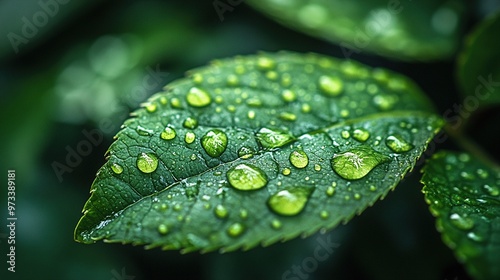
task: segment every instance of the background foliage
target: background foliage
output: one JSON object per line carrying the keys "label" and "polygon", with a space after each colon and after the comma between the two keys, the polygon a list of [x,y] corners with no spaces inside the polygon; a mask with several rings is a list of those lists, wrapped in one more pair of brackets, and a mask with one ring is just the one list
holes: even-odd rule
{"label": "background foliage", "polygon": [[[246,252],[181,255],[176,251],[145,250],[141,247],[98,243],[89,247],[73,242],[73,231],[96,171],[104,162],[104,154],[129,111],[170,81],[182,76],[184,71],[202,65],[215,58],[254,53],[259,50],[274,51],[285,49],[300,52],[316,52],[342,58],[344,54],[340,46],[283,27],[243,3],[225,14],[222,22],[210,1],[84,1],[70,1],[59,8],[26,44],[20,44],[17,54],[6,37],[9,32],[21,33],[23,16],[29,19],[41,9],[37,1],[22,1],[5,0],[0,3],[0,63],[1,171],[14,167],[17,172],[17,271],[13,279],[135,279],[162,279],[166,277],[198,279],[281,279],[282,275],[312,255],[321,234]],[[406,178],[394,192],[345,226],[341,226],[326,234],[340,246],[307,279],[469,279],[449,249],[443,244],[422,196],[418,173]],[[362,52],[352,54],[351,58],[373,66],[381,66],[404,74],[415,80],[436,104],[440,114],[462,102],[455,80],[455,60],[451,58],[436,62],[400,62]],[[495,158],[499,158],[497,139],[484,132],[495,131],[495,122],[500,116],[494,106],[478,113],[464,129]],[[494,1],[479,1],[467,10],[461,37],[486,15],[496,7]],[[68,164],[68,156],[89,139],[85,133],[98,128],[102,135],[85,155]],[[59,175],[53,170],[54,162],[64,164],[71,170]],[[0,234],[3,261],[6,240],[4,227]],[[453,143],[446,141],[437,147],[455,149]],[[4,222],[6,213],[2,208],[0,216]],[[8,272],[2,266],[1,279]],[[0,197],[4,200],[6,192],[2,190]]]}

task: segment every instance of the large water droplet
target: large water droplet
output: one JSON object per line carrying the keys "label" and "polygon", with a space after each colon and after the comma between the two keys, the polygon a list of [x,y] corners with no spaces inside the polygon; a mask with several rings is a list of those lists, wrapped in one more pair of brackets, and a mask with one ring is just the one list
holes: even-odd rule
{"label": "large water droplet", "polygon": [[364,142],[370,137],[370,133],[367,131],[363,129],[355,129],[353,132],[353,138],[357,140],[357,141]]}
{"label": "large water droplet", "polygon": [[173,128],[169,127],[167,127],[164,129],[165,130],[161,132],[160,137],[165,140],[170,140],[176,137],[176,132]]}
{"label": "large water droplet", "polygon": [[324,76],[319,77],[319,87],[321,91],[327,95],[332,96],[337,96],[341,94],[343,89],[343,84],[339,77]]}
{"label": "large water droplet", "polygon": [[219,157],[226,149],[228,143],[228,139],[226,134],[222,130],[214,129],[207,132],[201,139],[201,144],[206,153],[212,157]]}
{"label": "large water droplet", "polygon": [[270,196],[267,203],[271,210],[278,214],[285,216],[293,216],[298,214],[304,209],[307,202],[312,189],[304,187],[294,187],[281,190]]}
{"label": "large water droplet", "polygon": [[340,154],[335,154],[331,162],[333,170],[344,179],[354,180],[362,178],[367,175],[370,171],[380,164],[389,160],[390,158],[368,147],[361,146]]}
{"label": "large water droplet", "polygon": [[255,166],[247,164],[240,164],[230,169],[227,173],[227,177],[230,185],[236,189],[245,191],[261,189],[267,184],[268,180],[266,174],[262,170]]}
{"label": "large water droplet", "polygon": [[227,234],[232,237],[236,237],[241,235],[244,232],[245,228],[242,224],[237,222],[229,226],[227,230]]}
{"label": "large water droplet", "polygon": [[198,121],[194,118],[189,117],[184,120],[183,125],[185,128],[192,129],[196,128],[198,125]]}
{"label": "large water droplet", "polygon": [[401,153],[410,151],[414,146],[402,138],[402,137],[396,135],[394,136],[390,136],[386,138],[386,145],[393,151],[397,153]]}
{"label": "large water droplet", "polygon": [[112,171],[116,174],[121,174],[123,171],[123,167],[120,165],[116,163],[113,163],[111,166]]}
{"label": "large water droplet", "polygon": [[191,88],[186,96],[186,100],[188,104],[194,107],[203,107],[208,106],[211,102],[211,98],[209,94],[205,91],[196,87],[192,87],[194,88]]}
{"label": "large water droplet", "polygon": [[309,161],[307,154],[304,151],[300,150],[296,150],[292,152],[289,157],[289,160],[292,165],[297,168],[304,168],[308,165]]}
{"label": "large water droplet", "polygon": [[461,215],[457,213],[452,213],[449,218],[452,224],[456,227],[462,230],[469,230],[473,228],[474,226],[474,221],[470,218],[465,215]]}
{"label": "large water droplet", "polygon": [[158,160],[156,155],[152,153],[141,153],[138,157],[136,162],[138,169],[144,173],[151,173],[155,171],[157,169],[158,165]]}
{"label": "large water droplet", "polygon": [[267,128],[262,128],[257,132],[256,136],[258,140],[263,147],[271,149],[281,147],[295,140],[294,136],[287,132],[275,129],[274,130]]}

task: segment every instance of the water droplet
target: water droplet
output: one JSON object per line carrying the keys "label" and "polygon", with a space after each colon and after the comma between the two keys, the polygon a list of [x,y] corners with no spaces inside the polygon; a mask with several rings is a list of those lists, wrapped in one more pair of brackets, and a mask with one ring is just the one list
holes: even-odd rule
{"label": "water droplet", "polygon": [[246,219],[248,216],[248,211],[244,209],[241,209],[240,212],[240,218],[242,219]]}
{"label": "water droplet", "polygon": [[470,218],[465,215],[461,215],[457,213],[452,213],[449,218],[452,224],[456,227],[462,230],[469,230],[473,228],[474,226],[474,221]]}
{"label": "water droplet", "polygon": [[367,175],[370,171],[380,164],[389,160],[390,158],[368,147],[361,146],[343,153],[335,154],[331,161],[332,167],[334,171],[344,179],[354,180],[362,178]]}
{"label": "water droplet", "polygon": [[314,166],[314,170],[317,171],[321,171],[322,168],[320,164],[315,164]]}
{"label": "water droplet", "polygon": [[137,126],[136,130],[139,135],[143,136],[147,136],[152,135],[154,131],[143,127],[141,126]]}
{"label": "water droplet", "polygon": [[161,132],[160,137],[165,140],[170,140],[176,137],[176,132],[173,128],[169,127],[167,127],[164,129],[165,130]]}
{"label": "water droplet", "polygon": [[172,98],[171,101],[171,106],[175,108],[182,108],[182,104],[180,99],[176,98]]}
{"label": "water droplet", "polygon": [[123,167],[120,165],[116,163],[113,163],[111,166],[112,171],[116,174],[121,174],[123,171]]}
{"label": "water droplet", "polygon": [[161,96],[159,100],[160,104],[165,105],[166,105],[168,101],[166,97],[165,96]]}
{"label": "water droplet", "polygon": [[228,140],[227,136],[223,131],[216,129],[207,132],[201,139],[201,144],[203,148],[209,156],[214,157],[219,157],[225,151],[228,144]]}
{"label": "water droplet", "polygon": [[500,189],[496,186],[492,186],[485,184],[487,185],[483,185],[483,188],[489,195],[494,196],[499,196],[500,194]]}
{"label": "water droplet", "polygon": [[401,153],[410,151],[414,146],[408,142],[403,139],[402,137],[398,136],[390,136],[386,138],[386,145],[393,151],[397,153]]}
{"label": "water droplet", "polygon": [[311,110],[311,106],[309,104],[305,103],[303,105],[302,103],[301,110],[304,113],[309,113]]}
{"label": "water droplet", "polygon": [[158,106],[154,103],[150,103],[145,106],[147,112],[152,113],[156,111],[157,107]]}
{"label": "water droplet", "polygon": [[247,164],[240,164],[228,170],[226,175],[230,185],[236,189],[245,191],[261,189],[266,185],[268,181],[266,174],[262,170],[255,166]]}
{"label": "water droplet", "polygon": [[282,91],[281,95],[284,101],[288,102],[292,102],[296,100],[297,97],[294,91],[287,89],[286,89]]}
{"label": "water droplet", "polygon": [[298,118],[297,117],[295,114],[288,112],[282,112],[281,114],[280,112],[279,118],[285,121],[294,121]]}
{"label": "water droplet", "polygon": [[481,242],[485,240],[484,236],[481,235],[475,232],[469,232],[467,235],[468,238],[476,242]]}
{"label": "water droplet", "polygon": [[182,206],[179,204],[175,204],[173,208],[175,210],[173,211],[178,211],[182,210]]}
{"label": "water droplet", "polygon": [[196,138],[196,135],[192,132],[188,131],[185,135],[185,139],[184,139],[187,144],[190,144],[194,142]]}
{"label": "water droplet", "polygon": [[273,219],[271,223],[272,228],[276,229],[280,229],[282,227],[282,223],[278,220],[277,219]]}
{"label": "water droplet", "polygon": [[248,111],[247,115],[249,119],[254,119],[256,115],[255,111],[251,110],[249,111]]}
{"label": "water droplet", "polygon": [[377,187],[373,185],[370,185],[369,190],[373,192],[377,190]]}
{"label": "water droplet", "polygon": [[218,204],[214,209],[214,212],[217,217],[220,218],[226,218],[228,214],[228,210],[222,205]]}
{"label": "water droplet", "polygon": [[378,95],[373,98],[374,105],[375,104],[380,110],[384,110],[384,111],[392,109],[395,104],[396,104],[398,100],[397,96],[382,95]]}
{"label": "water droplet", "polygon": [[320,212],[320,217],[323,219],[327,219],[329,217],[329,213],[325,210],[324,210]]}
{"label": "water droplet", "polygon": [[283,168],[282,174],[286,176],[290,175],[291,174],[291,170],[289,168],[285,168],[284,170]]}
{"label": "water droplet", "polygon": [[275,62],[275,61],[270,58],[266,57],[259,57],[257,61],[257,67],[262,70],[269,70],[274,68],[276,63]]}
{"label": "water droplet", "polygon": [[160,224],[158,227],[158,232],[163,235],[167,234],[169,230],[167,225],[163,224]]}
{"label": "water droplet", "polygon": [[192,87],[186,96],[186,100],[188,104],[194,107],[203,107],[208,106],[211,102],[211,98],[209,94],[205,91],[196,87]]}
{"label": "water droplet", "polygon": [[479,177],[483,179],[487,179],[489,175],[488,171],[487,171],[483,169],[477,169],[476,173],[477,173]]}
{"label": "water droplet", "polygon": [[347,131],[345,130],[341,132],[341,134],[342,138],[347,139],[351,136],[350,135],[349,131]]}
{"label": "water droplet", "polygon": [[239,80],[237,76],[233,74],[230,74],[227,78],[227,85],[230,86],[237,86],[239,84]]}
{"label": "water droplet", "polygon": [[323,76],[319,77],[319,87],[322,92],[330,96],[337,96],[341,94],[343,89],[343,84],[339,77]]}
{"label": "water droplet", "polygon": [[364,142],[370,137],[370,133],[367,131],[363,129],[355,129],[353,132],[353,138],[357,140],[357,141]]}
{"label": "water droplet", "polygon": [[268,200],[268,205],[275,213],[286,216],[293,216],[298,214],[304,209],[306,204],[307,204],[308,198],[311,193],[311,188],[297,187],[292,187],[294,188],[283,189],[272,195],[270,197]]}
{"label": "water droplet", "polygon": [[300,150],[295,150],[290,154],[289,159],[290,163],[295,167],[301,169],[299,168],[304,168],[308,165],[309,161],[307,154],[304,151]]}
{"label": "water droplet", "polygon": [[281,147],[295,140],[294,136],[287,132],[279,130],[274,130],[267,128],[262,128],[257,132],[256,136],[258,140],[263,147],[271,149]]}
{"label": "water droplet", "polygon": [[196,128],[198,125],[198,121],[196,119],[189,117],[184,120],[183,125],[185,128],[192,129]]}
{"label": "water droplet", "polygon": [[237,222],[229,226],[227,230],[227,234],[232,237],[236,237],[241,235],[245,231],[245,227],[240,223]]}
{"label": "water droplet", "polygon": [[355,200],[360,200],[361,199],[361,195],[359,193],[355,193],[353,197],[354,197]]}
{"label": "water droplet", "polygon": [[335,192],[335,187],[331,186],[330,186],[326,189],[326,194],[329,196],[333,196]]}
{"label": "water droplet", "polygon": [[141,153],[138,157],[136,163],[136,164],[140,171],[144,173],[151,173],[157,169],[158,164],[158,160],[156,155],[152,153]]}
{"label": "water droplet", "polygon": [[245,147],[241,147],[238,151],[238,156],[243,159],[248,159],[252,157],[255,152],[252,148],[247,147],[243,146]]}
{"label": "water droplet", "polygon": [[459,160],[465,163],[470,161],[470,156],[468,154],[462,153],[458,156],[458,158]]}
{"label": "water droplet", "polygon": [[276,81],[278,77],[278,73],[275,71],[269,71],[265,73],[266,78],[267,78],[274,81],[275,79]]}

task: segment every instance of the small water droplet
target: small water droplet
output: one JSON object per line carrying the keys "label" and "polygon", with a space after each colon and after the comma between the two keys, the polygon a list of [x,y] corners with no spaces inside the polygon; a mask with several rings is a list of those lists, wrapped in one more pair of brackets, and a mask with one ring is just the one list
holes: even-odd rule
{"label": "small water droplet", "polygon": [[343,82],[337,77],[325,76],[321,76],[319,79],[319,87],[321,91],[327,95],[332,96],[337,96],[341,94],[343,90]]}
{"label": "small water droplet", "polygon": [[474,226],[474,221],[470,218],[465,215],[461,215],[457,213],[452,213],[449,218],[452,224],[456,227],[462,230],[469,230],[473,228]]}
{"label": "small water droplet", "polygon": [[141,126],[137,126],[136,130],[139,135],[143,136],[147,136],[152,135],[154,131],[150,129],[145,128]]}
{"label": "small water droplet", "polygon": [[329,217],[329,213],[325,210],[324,210],[320,212],[320,217],[323,219],[327,219]]}
{"label": "small water droplet", "polygon": [[367,131],[363,129],[355,129],[353,132],[353,138],[358,141],[363,142],[365,142],[370,137],[370,133]]}
{"label": "small water droplet", "polygon": [[463,170],[460,174],[461,177],[468,180],[474,180],[475,178],[475,176],[471,173],[464,171]]}
{"label": "small water droplet", "polygon": [[281,95],[284,101],[287,102],[292,102],[296,100],[297,98],[297,97],[294,91],[288,89],[284,89],[286,90],[283,90]]}
{"label": "small water droplet", "polygon": [[261,70],[269,70],[274,68],[276,64],[274,60],[270,58],[266,57],[259,57],[257,61],[257,67]]}
{"label": "small water droplet", "polygon": [[476,242],[483,242],[485,240],[484,236],[481,235],[475,232],[472,231],[467,234],[467,236],[468,238]]}
{"label": "small water droplet", "polygon": [[489,195],[494,196],[499,196],[500,194],[500,189],[496,186],[492,186],[485,184],[487,185],[483,185],[483,188]]}
{"label": "small water droplet", "polygon": [[459,153],[458,159],[463,162],[465,163],[470,161],[470,156],[468,154],[462,153],[460,155]]}
{"label": "small water droplet", "polygon": [[243,159],[247,159],[252,158],[255,152],[252,148],[247,147],[243,146],[245,147],[241,147],[238,151],[238,156]]}
{"label": "small water droplet", "polygon": [[307,154],[304,151],[300,150],[294,150],[289,156],[289,160],[292,165],[297,168],[302,169],[300,168],[304,168],[308,165],[309,161]]}
{"label": "small water droplet", "polygon": [[311,193],[312,188],[298,187],[294,187],[281,190],[275,193],[269,197],[268,201],[268,205],[275,213],[286,216],[294,216],[300,213],[305,207],[308,201],[308,198]]}
{"label": "small water droplet", "polygon": [[377,187],[373,185],[370,185],[369,190],[373,192],[377,190]]}
{"label": "small water droplet", "polygon": [[150,103],[145,106],[147,112],[152,113],[156,111],[157,107],[158,106],[154,103]]}
{"label": "small water droplet", "polygon": [[169,230],[167,225],[163,224],[160,224],[158,227],[158,232],[163,235],[167,234]]}
{"label": "small water droplet", "polygon": [[227,80],[227,85],[230,86],[235,86],[239,85],[239,80],[237,76],[233,74],[229,74],[231,75],[228,75]]}
{"label": "small water droplet", "polygon": [[267,78],[274,81],[278,79],[278,73],[275,71],[269,71],[265,73],[266,78]]}
{"label": "small water droplet", "polygon": [[487,179],[489,175],[488,171],[487,171],[483,169],[477,169],[476,173],[477,173],[479,177],[483,179]]}
{"label": "small water droplet", "polygon": [[186,100],[188,104],[194,107],[203,107],[208,106],[211,102],[211,98],[209,94],[205,91],[196,87],[192,87],[186,96]]}
{"label": "small water droplet", "polygon": [[179,204],[175,204],[173,208],[175,210],[173,211],[178,211],[182,210],[182,206]]}
{"label": "small water droplet", "polygon": [[268,128],[261,128],[256,135],[257,139],[263,147],[271,149],[281,147],[295,140],[295,137],[289,133],[284,131],[278,130],[277,129],[273,130]]}
{"label": "small water droplet", "polygon": [[401,136],[393,135],[386,138],[386,145],[393,151],[397,153],[401,153],[410,151],[414,146],[408,142],[404,140]]}
{"label": "small water droplet", "polygon": [[291,170],[289,168],[285,168],[284,170],[283,168],[282,174],[286,176],[290,175],[291,174]]}
{"label": "small water droplet", "polygon": [[248,211],[244,209],[241,209],[240,212],[240,218],[242,219],[246,219],[248,216]]}
{"label": "small water droplet", "polygon": [[185,128],[192,129],[196,128],[198,125],[198,121],[196,119],[189,117],[184,120],[183,125]]}
{"label": "small water droplet", "polygon": [[271,223],[272,228],[276,229],[280,229],[282,227],[282,223],[278,220],[277,219],[273,219]]}
{"label": "small water droplet", "polygon": [[196,138],[196,135],[192,132],[188,131],[185,135],[185,139],[184,139],[187,144],[190,144],[194,142]]}
{"label": "small water droplet", "polygon": [[175,108],[182,108],[182,103],[180,99],[175,97],[171,99],[171,106]]}
{"label": "small water droplet", "polygon": [[378,95],[373,98],[374,105],[375,104],[379,109],[384,111],[392,109],[394,105],[398,102],[398,100],[397,96],[383,95]]}
{"label": "small water droplet", "polygon": [[241,235],[245,231],[245,227],[240,223],[236,222],[238,223],[234,223],[228,227],[227,232],[228,235],[232,237],[237,237]]}
{"label": "small water droplet", "polygon": [[196,73],[194,74],[193,74],[192,78],[194,83],[197,84],[201,84],[203,81],[203,77],[200,73]]}
{"label": "small water droplet", "polygon": [[170,140],[175,138],[176,136],[176,132],[173,128],[169,127],[167,127],[164,129],[165,130],[161,132],[160,137],[165,140]]}
{"label": "small water droplet", "polygon": [[248,110],[247,117],[250,119],[254,119],[256,115],[255,111],[251,110],[249,112]]}
{"label": "small water droplet", "polygon": [[303,105],[302,103],[301,110],[304,113],[309,113],[311,110],[311,106],[309,104],[305,103]]}
{"label": "small water droplet", "polygon": [[360,146],[348,151],[343,153],[335,154],[331,161],[332,167],[335,172],[343,178],[350,180],[354,180],[362,178],[367,175],[370,171],[380,164],[389,160],[390,158],[368,147]]}
{"label": "small water droplet", "polygon": [[201,139],[201,144],[203,148],[209,156],[214,157],[219,157],[225,151],[228,144],[228,139],[226,134],[222,130],[214,129],[207,132]]}
{"label": "small water droplet", "polygon": [[112,171],[116,174],[121,174],[123,171],[123,167],[120,165],[116,163],[113,163],[111,166]]}
{"label": "small water droplet", "polygon": [[226,218],[228,215],[228,211],[224,206],[219,204],[214,208],[214,212],[217,217],[220,218]]}
{"label": "small water droplet", "polygon": [[354,195],[354,199],[356,200],[360,200],[361,199],[361,195],[359,193],[355,193]]}
{"label": "small water droplet", "polygon": [[335,187],[331,186],[330,186],[326,189],[326,194],[329,196],[333,196],[335,192]]}
{"label": "small water droplet", "polygon": [[281,112],[279,116],[279,118],[285,121],[295,121],[297,118],[298,117],[294,114],[289,112]]}
{"label": "small water droplet", "polygon": [[350,135],[349,131],[347,131],[345,130],[341,132],[341,134],[342,138],[347,139],[351,136]]}
{"label": "small water droplet", "polygon": [[317,171],[321,171],[322,168],[320,164],[315,164],[314,166],[314,170]]}
{"label": "small water droplet", "polygon": [[166,97],[165,96],[161,96],[159,100],[160,104],[165,105],[166,105],[168,101]]}
{"label": "small water droplet", "polygon": [[236,189],[245,191],[261,189],[266,185],[268,181],[266,174],[262,170],[255,166],[247,164],[240,164],[228,170],[226,175],[230,185]]}
{"label": "small water droplet", "polygon": [[152,153],[141,153],[138,157],[136,163],[138,169],[144,173],[150,173],[154,172],[157,168],[158,164],[158,160],[156,155]]}

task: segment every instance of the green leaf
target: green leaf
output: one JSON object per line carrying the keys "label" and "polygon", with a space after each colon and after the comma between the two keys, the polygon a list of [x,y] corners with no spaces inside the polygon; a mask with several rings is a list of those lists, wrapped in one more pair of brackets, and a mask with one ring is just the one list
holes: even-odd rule
{"label": "green leaf", "polygon": [[467,39],[464,48],[460,54],[457,64],[458,66],[457,71],[458,81],[464,96],[470,96],[471,101],[465,104],[473,107],[479,103],[486,104],[500,104],[500,54],[498,50],[500,49],[500,40],[498,40],[498,30],[500,30],[500,11],[497,11],[478,25]]}
{"label": "green leaf", "polygon": [[442,1],[429,0],[425,1],[409,1],[365,0],[357,1],[335,0],[286,1],[266,0],[248,0],[247,3],[284,25],[316,37],[322,38],[340,45],[346,58],[350,57],[353,53],[370,52],[389,57],[405,60],[430,60],[441,59],[451,56],[456,51],[460,37],[460,27],[464,11],[464,1],[460,0]]}
{"label": "green leaf", "polygon": [[471,275],[478,279],[500,279],[500,226],[500,172],[484,164],[465,153],[442,151],[433,156],[426,165],[423,171],[422,183],[424,184],[423,193],[432,213],[436,218],[437,229],[441,232],[443,240],[455,253],[458,259],[466,264],[467,268]]}
{"label": "green leaf", "polygon": [[164,92],[155,95],[126,122],[109,149],[108,160],[99,171],[91,189],[92,195],[84,207],[84,214],[75,231],[75,239],[88,244],[103,238],[108,241],[161,246],[165,249],[204,250],[250,248],[260,243],[265,245],[333,227],[352,218],[391,190],[412,167],[443,123],[432,111],[428,101],[414,83],[400,75],[381,69],[374,69],[349,61],[341,61],[316,54],[276,53],[262,54],[215,61],[209,66],[191,71],[188,77],[167,85]]}

